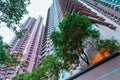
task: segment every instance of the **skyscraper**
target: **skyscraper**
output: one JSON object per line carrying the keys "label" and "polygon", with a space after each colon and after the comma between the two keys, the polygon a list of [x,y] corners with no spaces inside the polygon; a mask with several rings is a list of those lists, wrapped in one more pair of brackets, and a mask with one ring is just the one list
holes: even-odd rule
{"label": "skyscraper", "polygon": [[33,68],[34,67],[39,65],[40,54],[42,41],[43,37],[44,29],[43,20],[42,16],[40,16],[36,19],[31,17],[28,18],[24,24],[20,27],[20,31],[23,31],[22,35],[24,35],[20,38],[19,38],[16,36],[14,36],[14,37],[11,41],[9,45],[10,45],[11,49],[10,50],[10,54],[15,54],[16,58],[16,59],[20,61],[20,64],[17,66],[11,66],[9,67],[4,65],[0,65],[0,80],[11,79],[16,72],[17,70],[20,73],[22,73],[26,71],[30,71],[31,72]]}
{"label": "skyscraper", "polygon": [[108,17],[112,20],[120,25],[120,1],[118,0],[81,0],[83,1],[88,4],[89,4],[89,6],[93,7],[95,9]]}
{"label": "skyscraper", "polygon": [[55,53],[54,45],[53,44],[51,39],[50,38],[51,33],[54,31],[59,31],[59,30],[58,26],[60,21],[63,17],[61,11],[60,10],[60,6],[58,2],[59,1],[53,0],[53,4],[51,6],[48,10],[47,21],[46,20],[45,34],[44,33],[45,38],[42,45],[43,47],[41,51],[41,54],[42,56]]}
{"label": "skyscraper", "polygon": [[23,33],[23,37],[22,38],[18,38],[15,36],[10,43],[11,48],[11,52],[9,53],[14,54],[20,54],[18,53],[22,54],[22,58],[21,61],[20,66],[24,64],[26,65],[22,67],[23,68],[18,67],[21,73],[26,71],[30,71],[31,72],[33,68],[33,67],[38,66],[39,62],[40,55],[41,45],[43,36],[44,28],[43,23],[43,19],[40,15],[37,19],[31,17],[30,16],[27,20],[23,25],[20,30],[22,30],[26,29],[27,30]]}
{"label": "skyscraper", "polygon": [[[109,20],[105,18],[106,17],[100,14],[96,11],[89,7],[83,2],[80,0],[53,0],[53,4],[51,6],[48,11],[47,21],[46,24],[45,33],[44,35],[46,36],[42,45],[43,45],[42,51],[41,51],[42,56],[41,58],[45,56],[46,55],[55,53],[55,49],[53,44],[50,38],[51,33],[54,31],[59,31],[59,26],[58,28],[59,23],[64,17],[66,13],[67,12],[71,13],[74,9],[79,15],[87,15],[91,21],[92,23],[92,25],[95,29],[97,26],[98,31],[99,29],[101,33],[101,37],[102,39],[111,38],[113,35],[117,40],[118,38],[118,36],[113,34],[111,35],[109,35],[109,32],[112,32],[116,34],[120,34],[116,31],[113,30],[120,30],[118,27],[120,25],[115,25],[117,24],[113,23]],[[88,55],[91,56],[95,55],[95,53],[93,49],[89,47],[85,50]],[[68,76],[70,76],[77,72],[79,71],[75,71],[74,73],[73,71],[73,74],[67,75]],[[65,76],[64,75],[63,73],[63,78],[60,80],[64,80],[66,76]],[[105,36],[105,34],[107,35],[109,36]],[[119,40],[120,42],[120,39]]]}
{"label": "skyscraper", "polygon": [[87,15],[91,21],[92,22],[92,26],[95,27],[99,27],[103,26],[113,30],[117,30],[115,29],[120,25],[117,25],[112,23],[107,19],[103,16],[98,13],[90,8],[81,1],[77,0],[53,0],[53,4],[51,6],[48,11],[48,14],[46,24],[45,33],[44,35],[46,36],[46,40],[44,40],[43,46],[45,47],[42,49],[42,53],[41,53],[43,56],[48,53],[52,54],[55,51],[54,46],[50,38],[51,33],[54,31],[59,31],[59,27],[58,27],[60,20],[61,22],[64,17],[66,13],[67,12],[71,13],[74,9],[78,14],[83,15]]}

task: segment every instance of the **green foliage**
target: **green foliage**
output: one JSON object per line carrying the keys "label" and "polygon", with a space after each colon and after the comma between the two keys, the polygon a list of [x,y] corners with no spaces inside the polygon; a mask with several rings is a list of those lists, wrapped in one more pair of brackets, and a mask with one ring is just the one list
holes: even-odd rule
{"label": "green foliage", "polygon": [[6,27],[12,28],[14,30],[15,29],[15,25],[20,23],[18,22],[24,17],[22,16],[28,13],[28,12],[26,8],[26,6],[30,4],[30,0],[0,0],[0,22],[2,22],[8,26]]}
{"label": "green foliage", "polygon": [[98,30],[92,29],[94,30],[90,30],[88,33],[89,36],[95,38],[99,38],[100,37],[100,33],[99,30]]}
{"label": "green foliage", "polygon": [[[14,30],[18,38],[20,38],[24,35],[22,34],[27,30],[22,30],[18,32],[16,29],[17,25],[18,27],[20,23],[18,22],[24,17],[22,16],[28,13],[28,12],[26,8],[28,4],[29,5],[30,4],[30,0],[0,0],[0,24],[1,24],[0,26],[3,24],[9,28],[13,29],[13,32]],[[2,37],[0,37],[0,64],[5,64],[6,66],[13,65],[13,64],[16,65],[19,63],[16,59],[15,55],[10,55],[9,53],[9,49],[10,47],[2,41]]]}
{"label": "green foliage", "polygon": [[110,39],[100,40],[98,44],[98,50],[100,50],[102,48],[110,49],[110,53],[114,52],[115,51],[120,50],[120,43],[116,40],[112,38],[113,39]]}
{"label": "green foliage", "polygon": [[18,38],[22,38],[23,36],[27,31],[27,29],[23,29],[19,31],[17,31],[15,30],[16,37]]}
{"label": "green foliage", "polygon": [[[88,37],[91,32],[92,32],[89,28],[91,24],[91,23],[87,16],[84,15],[82,16],[79,15],[74,12],[70,13],[72,14],[67,13],[67,14],[60,24],[59,25],[60,30],[61,34],[61,37],[63,41],[62,42],[66,44],[67,43],[71,45],[76,48],[76,47],[80,41],[81,43],[83,38],[84,39],[87,35]],[[90,32],[89,34],[87,33]],[[54,43],[54,40],[53,41]]]}
{"label": "green foliage", "polygon": [[9,48],[10,48],[7,44],[3,42],[1,35],[0,38],[0,64],[3,64],[7,62],[8,58],[8,54],[7,53],[9,52]]}
{"label": "green foliage", "polygon": [[50,79],[55,78],[57,80],[58,80],[59,76],[59,72],[62,70],[63,66],[62,67],[63,61],[63,60],[56,55],[50,55],[46,56],[45,58],[43,58],[41,62],[42,62],[42,66],[44,66],[47,70],[46,69],[44,74]]}
{"label": "green foliage", "polygon": [[17,65],[19,63],[16,59],[15,55],[11,55],[9,54],[10,46],[3,42],[1,35],[0,37],[0,64],[3,64],[7,66],[13,65]]}
{"label": "green foliage", "polygon": [[82,16],[79,15],[74,12],[70,13],[72,14],[67,13],[65,17],[62,21],[63,22],[60,22],[59,26],[63,41],[64,40],[65,41],[69,41],[69,38],[71,41],[71,37],[73,39],[74,38],[75,39],[79,37],[83,37],[86,33],[84,32],[87,32],[88,27],[90,27],[91,23],[87,16],[84,15]]}
{"label": "green foliage", "polygon": [[59,57],[56,55],[49,55],[47,56],[43,58],[42,58],[41,62],[43,63],[39,66],[34,68],[32,72],[30,73],[31,72],[26,72],[22,74],[18,74],[17,72],[16,76],[12,79],[15,80],[49,80],[47,79],[58,80],[59,78],[59,73],[62,69],[63,68],[62,63],[63,63],[61,58],[57,58]]}
{"label": "green foliage", "polygon": [[62,44],[62,39],[61,41],[60,33],[58,31],[54,31],[51,35],[50,37],[53,41],[54,46],[56,47]]}
{"label": "green foliage", "polygon": [[[35,67],[31,73],[27,72],[26,72],[22,74],[16,74],[16,76],[12,79],[15,80],[49,80],[47,79],[54,80],[58,80],[59,78],[59,73],[63,70],[70,70],[71,65],[74,64],[79,64],[79,58],[84,59],[82,60],[89,64],[88,59],[88,58],[84,52],[84,48],[83,44],[85,40],[89,37],[93,38],[94,39],[99,39],[100,34],[99,31],[90,28],[91,24],[91,23],[87,16],[84,15],[82,16],[79,15],[74,12],[70,13],[72,14],[68,13],[67,13],[65,17],[61,23],[59,24],[60,32],[56,31],[53,32],[50,37],[51,38],[53,42],[55,47],[56,47],[56,54],[50,55],[45,56],[41,61],[41,65],[37,67]],[[112,50],[114,50],[119,49],[119,45],[116,45],[119,43],[115,40],[114,39],[110,40],[100,40],[98,44],[99,48],[108,47]],[[85,56],[83,58],[81,55],[81,54]]]}
{"label": "green foliage", "polygon": [[42,79],[40,80],[44,79],[48,79],[48,78],[45,74],[47,70],[47,67],[42,65],[39,66],[34,68],[31,74],[34,76],[31,78],[34,78],[34,80],[37,80]]}
{"label": "green foliage", "polygon": [[17,61],[15,54],[9,54],[8,57],[7,66],[14,66],[12,65],[16,66],[21,62]]}
{"label": "green foliage", "polygon": [[30,4],[30,0],[0,0],[0,26],[4,25],[7,26],[7,27],[12,29],[15,33],[18,38],[21,38],[23,35],[24,31],[20,31],[18,32],[16,28],[19,26],[20,28],[19,24],[20,26],[20,20],[24,17],[22,16],[28,13],[28,12],[26,8],[28,4],[29,5]]}
{"label": "green foliage", "polygon": [[[68,68],[71,67],[69,66],[73,64],[75,60],[78,60],[81,56],[81,59],[87,63],[88,65],[89,63],[89,61],[87,56],[85,52],[84,54],[84,50],[83,43],[84,43],[86,38],[89,37],[95,38],[93,39],[99,38],[100,33],[99,32],[99,31],[91,29],[91,27],[90,29],[91,23],[89,19],[86,15],[79,15],[73,11],[72,13],[66,13],[66,15],[62,21],[60,22],[59,27],[60,28],[60,32],[58,32],[56,31],[51,34],[52,37],[51,38],[56,48],[57,45],[56,52],[57,50],[57,54],[59,54],[59,56],[63,58],[67,69]],[[85,56],[86,58],[84,59],[81,55],[81,54]]]}
{"label": "green foliage", "polygon": [[16,33],[15,33],[17,38],[19,38],[23,37],[23,33],[21,32],[16,31]]}
{"label": "green foliage", "polygon": [[[62,57],[64,61],[64,67],[65,65],[64,69],[69,70],[70,66],[75,63],[75,61],[80,59],[81,58],[85,63],[89,65],[89,59],[86,53],[84,52],[85,46],[83,45],[86,40],[86,39],[90,38],[95,41],[97,42],[98,40],[99,44],[98,42],[99,49],[104,48],[109,48],[112,53],[114,51],[120,49],[120,46],[116,40],[114,39],[108,40],[110,39],[105,40],[101,40],[99,39],[100,35],[100,32],[97,30],[91,28],[91,23],[87,16],[86,15],[80,16],[82,15],[79,15],[73,11],[72,13],[66,13],[66,15],[62,21],[60,22],[59,27],[60,28],[60,32],[54,31],[51,35],[52,37],[51,38],[56,48],[56,46],[57,46],[56,50],[59,57]],[[84,58],[83,56],[84,54]]]}
{"label": "green foliage", "polygon": [[30,72],[26,72],[22,74],[16,73],[15,77],[12,78],[12,80],[35,80],[31,78],[31,73]]}

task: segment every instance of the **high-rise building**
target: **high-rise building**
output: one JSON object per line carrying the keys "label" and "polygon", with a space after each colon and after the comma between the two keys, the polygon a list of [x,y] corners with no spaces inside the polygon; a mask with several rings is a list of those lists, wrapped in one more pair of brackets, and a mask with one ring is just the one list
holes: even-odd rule
{"label": "high-rise building", "polygon": [[[59,23],[64,17],[66,13],[67,12],[71,13],[74,9],[78,14],[83,15],[87,15],[91,21],[92,22],[92,26],[95,27],[104,27],[110,30],[111,32],[111,30],[115,30],[117,29],[119,25],[118,25],[114,23],[110,23],[113,22],[107,19],[106,18],[106,17],[93,10],[86,5],[82,1],[76,0],[53,0],[53,4],[51,6],[48,11],[47,19],[46,23],[45,34],[44,33],[45,38],[43,42],[42,55],[43,57],[46,53],[47,56],[47,52],[49,54],[55,53],[54,45],[53,44],[50,38],[51,33],[54,31],[59,31],[59,26],[58,28]],[[102,38],[106,38],[106,36],[102,36]],[[111,35],[110,37],[109,35],[109,38],[113,36],[115,35]],[[103,33],[100,34],[103,35]],[[117,37],[116,37],[117,39],[119,38]],[[115,33],[117,33],[116,31]]]}
{"label": "high-rise building", "polygon": [[[41,53],[42,57],[41,58],[45,56],[46,55],[53,54],[55,53],[55,49],[51,39],[50,38],[51,33],[54,31],[59,31],[59,26],[58,28],[59,23],[64,17],[66,13],[67,12],[71,13],[74,9],[78,14],[83,15],[87,15],[91,21],[92,23],[92,27],[97,28],[99,30],[100,30],[102,40],[103,39],[110,38],[114,36],[114,37],[120,41],[120,39],[118,39],[118,36],[113,34],[109,35],[109,31],[110,32],[117,34],[120,34],[116,31],[114,30],[120,30],[117,24],[108,19],[104,16],[95,10],[90,7],[82,1],[80,0],[53,0],[53,4],[51,6],[48,10],[48,12],[46,24],[44,36],[44,40],[42,46],[43,47]],[[92,57],[96,54],[95,49],[94,51],[92,47],[88,47],[90,48],[86,48],[85,52],[90,56]],[[76,69],[72,74],[70,73],[66,73],[65,71],[62,75],[62,76],[61,80],[63,80],[72,75],[80,71],[80,69],[79,71],[77,67],[77,71]],[[107,35],[109,36],[106,36]]]}
{"label": "high-rise building", "polygon": [[81,0],[83,1],[88,4],[88,5],[92,7],[103,14],[108,17],[115,22],[119,24],[120,24],[120,1],[118,0]]}
{"label": "high-rise building", "polygon": [[60,6],[58,2],[59,1],[53,0],[53,4],[51,6],[48,10],[48,12],[46,24],[44,38],[42,46],[43,46],[42,51],[41,49],[41,54],[43,57],[46,53],[46,55],[55,53],[55,49],[51,39],[50,38],[51,33],[54,31],[59,31],[58,25],[61,19],[63,18],[62,15],[60,8]]}
{"label": "high-rise building", "polygon": [[15,36],[11,42],[10,45],[12,47],[11,52],[11,54],[15,54],[20,53],[22,54],[22,61],[26,63],[27,65],[23,67],[20,71],[23,72],[28,71],[32,71],[33,67],[37,66],[39,63],[40,53],[41,45],[43,36],[44,28],[43,23],[43,19],[40,15],[37,19],[29,17],[27,21],[25,23],[20,30],[27,29],[23,35],[23,37],[19,39]]}
{"label": "high-rise building", "polygon": [[40,15],[37,19],[30,17],[27,19],[25,23],[21,26],[20,31],[24,31],[23,35],[22,33],[23,37],[19,38],[16,37],[16,36],[11,40],[10,44],[11,48],[10,50],[10,54],[15,54],[17,59],[21,62],[20,63],[17,67],[17,68],[13,66],[14,67],[7,67],[4,65],[0,65],[0,80],[5,80],[5,78],[11,78],[16,72],[17,71],[21,73],[28,71],[30,71],[31,72],[33,68],[33,67],[38,66],[40,62],[39,62],[41,50],[41,46],[43,37],[44,30],[43,19]]}

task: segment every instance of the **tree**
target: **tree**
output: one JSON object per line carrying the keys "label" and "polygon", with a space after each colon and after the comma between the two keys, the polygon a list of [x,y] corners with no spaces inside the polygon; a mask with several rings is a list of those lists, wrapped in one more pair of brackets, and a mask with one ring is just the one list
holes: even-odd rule
{"label": "tree", "polygon": [[62,43],[62,39],[61,41],[60,33],[57,31],[53,31],[55,32],[52,32],[50,37],[54,42],[53,43],[56,49],[59,45],[63,44]]}
{"label": "tree", "polygon": [[42,64],[39,66],[34,68],[32,72],[31,73],[27,72],[26,72],[22,74],[16,74],[16,76],[12,79],[15,80],[46,80],[50,79],[55,80],[59,80],[59,74],[60,72],[63,68],[62,64],[63,66],[62,62],[63,63],[62,59],[61,59],[56,55],[49,55],[45,57],[41,60]]}
{"label": "tree", "polygon": [[[58,51],[60,56],[63,58],[64,58],[65,63],[68,64],[69,64],[69,66],[75,63],[75,59],[76,60],[82,59],[85,63],[89,65],[89,60],[88,55],[84,52],[85,46],[83,44],[86,40],[87,38],[91,37],[93,39],[98,39],[100,34],[99,31],[95,30],[94,31],[91,27],[90,29],[91,23],[87,16],[85,15],[82,16],[78,14],[73,11],[72,13],[67,13],[63,20],[61,21],[59,25],[60,31],[61,32],[58,32],[56,31],[51,34],[51,38],[53,42],[54,44],[55,42],[55,46],[60,46],[58,47],[57,47],[56,51]],[[98,34],[95,34],[96,33]]]}
{"label": "tree", "polygon": [[110,54],[120,49],[120,43],[116,40],[112,38],[110,39],[100,40],[98,43],[98,50],[99,52],[102,48],[102,53],[101,54],[104,58],[105,55],[105,53],[104,55],[105,51],[109,51],[109,55]]}
{"label": "tree", "polygon": [[22,16],[28,13],[28,12],[26,8],[30,3],[30,0],[0,0],[0,28],[2,25],[6,26],[14,31],[17,37],[19,38],[23,37],[23,34],[25,30],[23,30],[17,31],[17,27],[21,27],[20,20],[24,17]]}
{"label": "tree", "polygon": [[16,73],[15,77],[12,78],[12,80],[35,80],[31,78],[31,73],[30,72],[26,72],[22,74]]}
{"label": "tree", "polygon": [[20,29],[22,30],[18,31],[15,30],[16,37],[18,38],[22,38],[25,33],[27,30],[28,29]]}
{"label": "tree", "polygon": [[16,26],[14,25],[18,25],[20,20],[24,17],[22,16],[28,13],[28,12],[26,8],[26,6],[30,4],[30,0],[0,0],[0,24],[2,21],[5,25],[6,23],[6,26],[13,29],[14,30],[16,30]]}
{"label": "tree", "polygon": [[4,44],[2,37],[0,35],[0,64],[3,64],[7,62],[9,57],[8,58],[9,47],[10,49],[9,44],[8,46],[5,42]]}
{"label": "tree", "polygon": [[16,58],[14,54],[9,54],[10,48],[10,46],[8,44],[4,43],[1,36],[0,37],[0,64],[4,64],[8,65],[20,63],[16,60]]}
{"label": "tree", "polygon": [[21,62],[17,60],[15,54],[9,54],[8,56],[8,60],[6,61],[6,65],[7,67],[12,66],[16,66]]}
{"label": "tree", "polygon": [[[21,30],[18,32],[16,28],[20,23],[18,22],[22,19],[23,15],[24,15],[28,13],[27,8],[26,10],[26,6],[30,4],[30,0],[0,0],[0,27],[5,24],[6,27],[7,25],[7,27],[12,29],[17,35],[18,38],[21,38],[22,37],[25,30]],[[6,68],[9,66],[13,65],[17,65],[19,62],[18,60],[17,62],[15,55],[11,55],[9,54],[10,48],[7,44],[3,42],[1,35],[0,37],[0,64],[2,64],[6,66]]]}
{"label": "tree", "polygon": [[32,72],[33,77],[31,77],[35,80],[41,80],[39,79],[43,80],[47,80],[49,78],[47,77],[49,76],[45,75],[47,68],[46,66],[41,65],[39,66],[34,68]]}
{"label": "tree", "polygon": [[0,38],[0,64],[6,66],[4,68],[6,69],[4,69],[6,73],[6,70],[9,70],[7,68],[9,67],[18,65],[19,63],[16,59],[15,55],[13,55],[9,54],[10,48],[10,46],[3,42],[1,35]]}
{"label": "tree", "polygon": [[49,80],[51,78],[52,79],[53,78],[55,80],[59,80],[59,74],[60,72],[63,68],[63,60],[56,55],[50,55],[46,56],[46,57],[42,59],[42,65],[46,67],[47,67],[46,73],[44,74],[48,75]]}
{"label": "tree", "polygon": [[16,53],[15,56],[18,62],[19,61],[20,61],[23,56],[23,54],[21,53]]}
{"label": "tree", "polygon": [[16,75],[11,79],[14,80],[48,80],[48,79],[47,75],[45,75],[47,68],[44,66],[40,65],[40,66],[34,68],[32,72],[27,72],[21,73],[21,74],[17,72]]}

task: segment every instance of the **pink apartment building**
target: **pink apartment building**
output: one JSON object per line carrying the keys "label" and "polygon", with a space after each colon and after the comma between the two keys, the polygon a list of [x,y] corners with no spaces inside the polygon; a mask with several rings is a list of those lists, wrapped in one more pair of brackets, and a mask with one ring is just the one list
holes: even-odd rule
{"label": "pink apartment building", "polygon": [[23,29],[27,29],[27,31],[25,32],[23,37],[19,39],[16,37],[14,37],[10,44],[12,48],[11,50],[11,54],[15,54],[20,53],[22,54],[22,59],[21,61],[26,63],[28,65],[24,66],[21,70],[20,68],[20,72],[31,71],[32,71],[33,67],[37,66],[39,64],[40,52],[41,46],[43,35],[44,28],[43,23],[43,19],[40,15],[37,19],[29,17],[27,21],[25,23],[21,29],[21,30]]}
{"label": "pink apartment building", "polygon": [[30,17],[27,19],[25,23],[21,26],[20,30],[27,30],[23,33],[23,37],[21,38],[17,38],[15,35],[14,37],[11,41],[10,44],[11,48],[10,50],[10,54],[20,54],[23,56],[20,58],[20,62],[22,62],[16,67],[18,68],[12,67],[7,67],[3,65],[0,65],[0,80],[5,80],[7,77],[7,79],[10,78],[10,80],[17,71],[21,73],[28,71],[30,71],[31,72],[34,67],[39,65],[40,61],[39,63],[40,56],[41,58],[40,52],[41,54],[41,46],[43,38],[44,32],[43,18],[40,15],[37,19]]}

